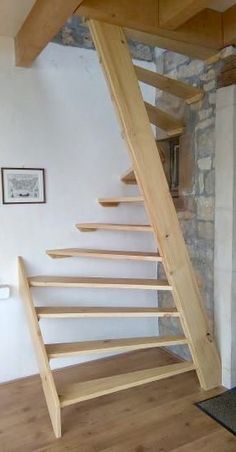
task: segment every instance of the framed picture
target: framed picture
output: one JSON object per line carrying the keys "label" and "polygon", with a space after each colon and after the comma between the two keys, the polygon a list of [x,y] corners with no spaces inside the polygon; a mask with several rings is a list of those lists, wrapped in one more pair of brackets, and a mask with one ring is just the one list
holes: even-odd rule
{"label": "framed picture", "polygon": [[44,203],[46,202],[45,195],[45,174],[44,169],[24,168],[1,168],[2,184],[2,198],[3,204],[21,204]]}

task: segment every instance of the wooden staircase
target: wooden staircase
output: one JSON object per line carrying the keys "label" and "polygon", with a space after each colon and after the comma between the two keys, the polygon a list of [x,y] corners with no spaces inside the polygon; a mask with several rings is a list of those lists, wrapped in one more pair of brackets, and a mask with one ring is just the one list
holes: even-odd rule
{"label": "wooden staircase", "polygon": [[[170,194],[150,122],[162,127],[170,135],[182,133],[184,124],[153,106],[145,105],[141,95],[138,80],[166,90],[183,98],[189,103],[199,100],[203,94],[200,90],[175,81],[167,80],[140,68],[134,67],[128,49],[123,31],[120,27],[90,20],[89,25],[118,113],[129,150],[134,170],[121,177],[124,183],[137,183],[143,196],[131,197],[99,198],[99,204],[104,207],[116,207],[123,203],[129,204],[144,203],[151,224],[80,223],[75,226],[80,232],[105,231],[140,232],[153,233],[158,247],[158,252],[123,251],[73,248],[48,250],[47,254],[53,259],[72,258],[87,258],[159,262],[163,265],[166,275],[165,280],[151,279],[114,278],[54,276],[27,276],[23,258],[19,257],[19,281],[21,294],[26,310],[30,330],[38,362],[44,393],[56,438],[61,436],[61,408],[72,404],[151,382],[189,371],[196,370],[201,385],[205,390],[220,385],[220,363],[214,342],[209,332],[207,320],[201,305],[201,298],[192,267],[187,253],[172,198]],[[58,393],[50,366],[50,359],[78,356],[90,353],[117,352],[125,352],[156,347],[167,347],[173,345],[188,345],[192,356],[192,360],[162,367],[142,370],[70,385]],[[174,317],[179,321],[184,333],[178,336],[170,336],[110,339],[69,343],[44,344],[39,323],[40,319],[97,318],[105,318],[118,317]],[[35,307],[33,300],[33,288],[90,288],[165,291],[172,292],[175,308],[85,307],[59,307],[55,306]]]}

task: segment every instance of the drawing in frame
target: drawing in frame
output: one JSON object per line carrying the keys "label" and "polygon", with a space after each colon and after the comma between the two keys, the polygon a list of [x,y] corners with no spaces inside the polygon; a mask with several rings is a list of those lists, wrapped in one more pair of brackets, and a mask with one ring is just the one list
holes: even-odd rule
{"label": "drawing in frame", "polygon": [[39,168],[1,168],[2,188],[2,200],[3,204],[25,204],[44,203],[46,202],[45,193],[45,173],[44,169]]}

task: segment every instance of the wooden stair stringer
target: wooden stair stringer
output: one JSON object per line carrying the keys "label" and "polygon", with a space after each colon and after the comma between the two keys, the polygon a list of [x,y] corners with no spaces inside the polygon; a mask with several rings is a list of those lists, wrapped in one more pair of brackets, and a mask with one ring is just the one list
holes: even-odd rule
{"label": "wooden stair stringer", "polygon": [[26,273],[23,259],[19,256],[18,260],[19,282],[20,293],[23,300],[28,322],[30,333],[36,356],[44,393],[50,417],[55,435],[57,438],[61,437],[61,418],[60,403],[52,373],[50,368],[47,354],[45,348],[40,328],[38,323],[38,319],[31,294]]}
{"label": "wooden stair stringer", "polygon": [[145,104],[142,98],[137,77],[128,48],[124,32],[121,27],[89,19],[88,24],[100,59],[111,94],[112,99],[117,111],[122,127],[122,134],[126,141],[130,154],[133,168],[142,194],[145,200],[145,205],[159,250],[162,257],[168,281],[173,288],[173,295],[176,307],[180,313],[184,334],[188,338],[191,353],[197,372],[201,386],[205,389],[210,389],[219,385],[221,381],[221,367],[217,350],[209,330],[206,314],[203,310],[201,296],[183,237],[171,195],[169,189],[159,154],[156,150],[156,144]]}

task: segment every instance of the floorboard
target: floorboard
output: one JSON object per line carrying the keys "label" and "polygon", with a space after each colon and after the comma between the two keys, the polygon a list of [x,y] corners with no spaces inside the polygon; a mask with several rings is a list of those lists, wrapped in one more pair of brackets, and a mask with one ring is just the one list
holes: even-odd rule
{"label": "floorboard", "polygon": [[[39,377],[35,376],[0,385],[0,452],[60,452],[64,451],[93,452],[209,452],[236,452],[236,438],[213,420],[198,409],[193,403],[222,392],[221,388],[205,392],[200,389],[196,375],[194,371],[164,380],[99,398],[64,408],[62,412],[63,437],[57,441],[54,436],[43,396]],[[91,363],[87,363],[55,372],[55,377],[58,388],[70,383],[114,375],[118,373],[175,363],[179,360],[160,348],[129,353]]]}

